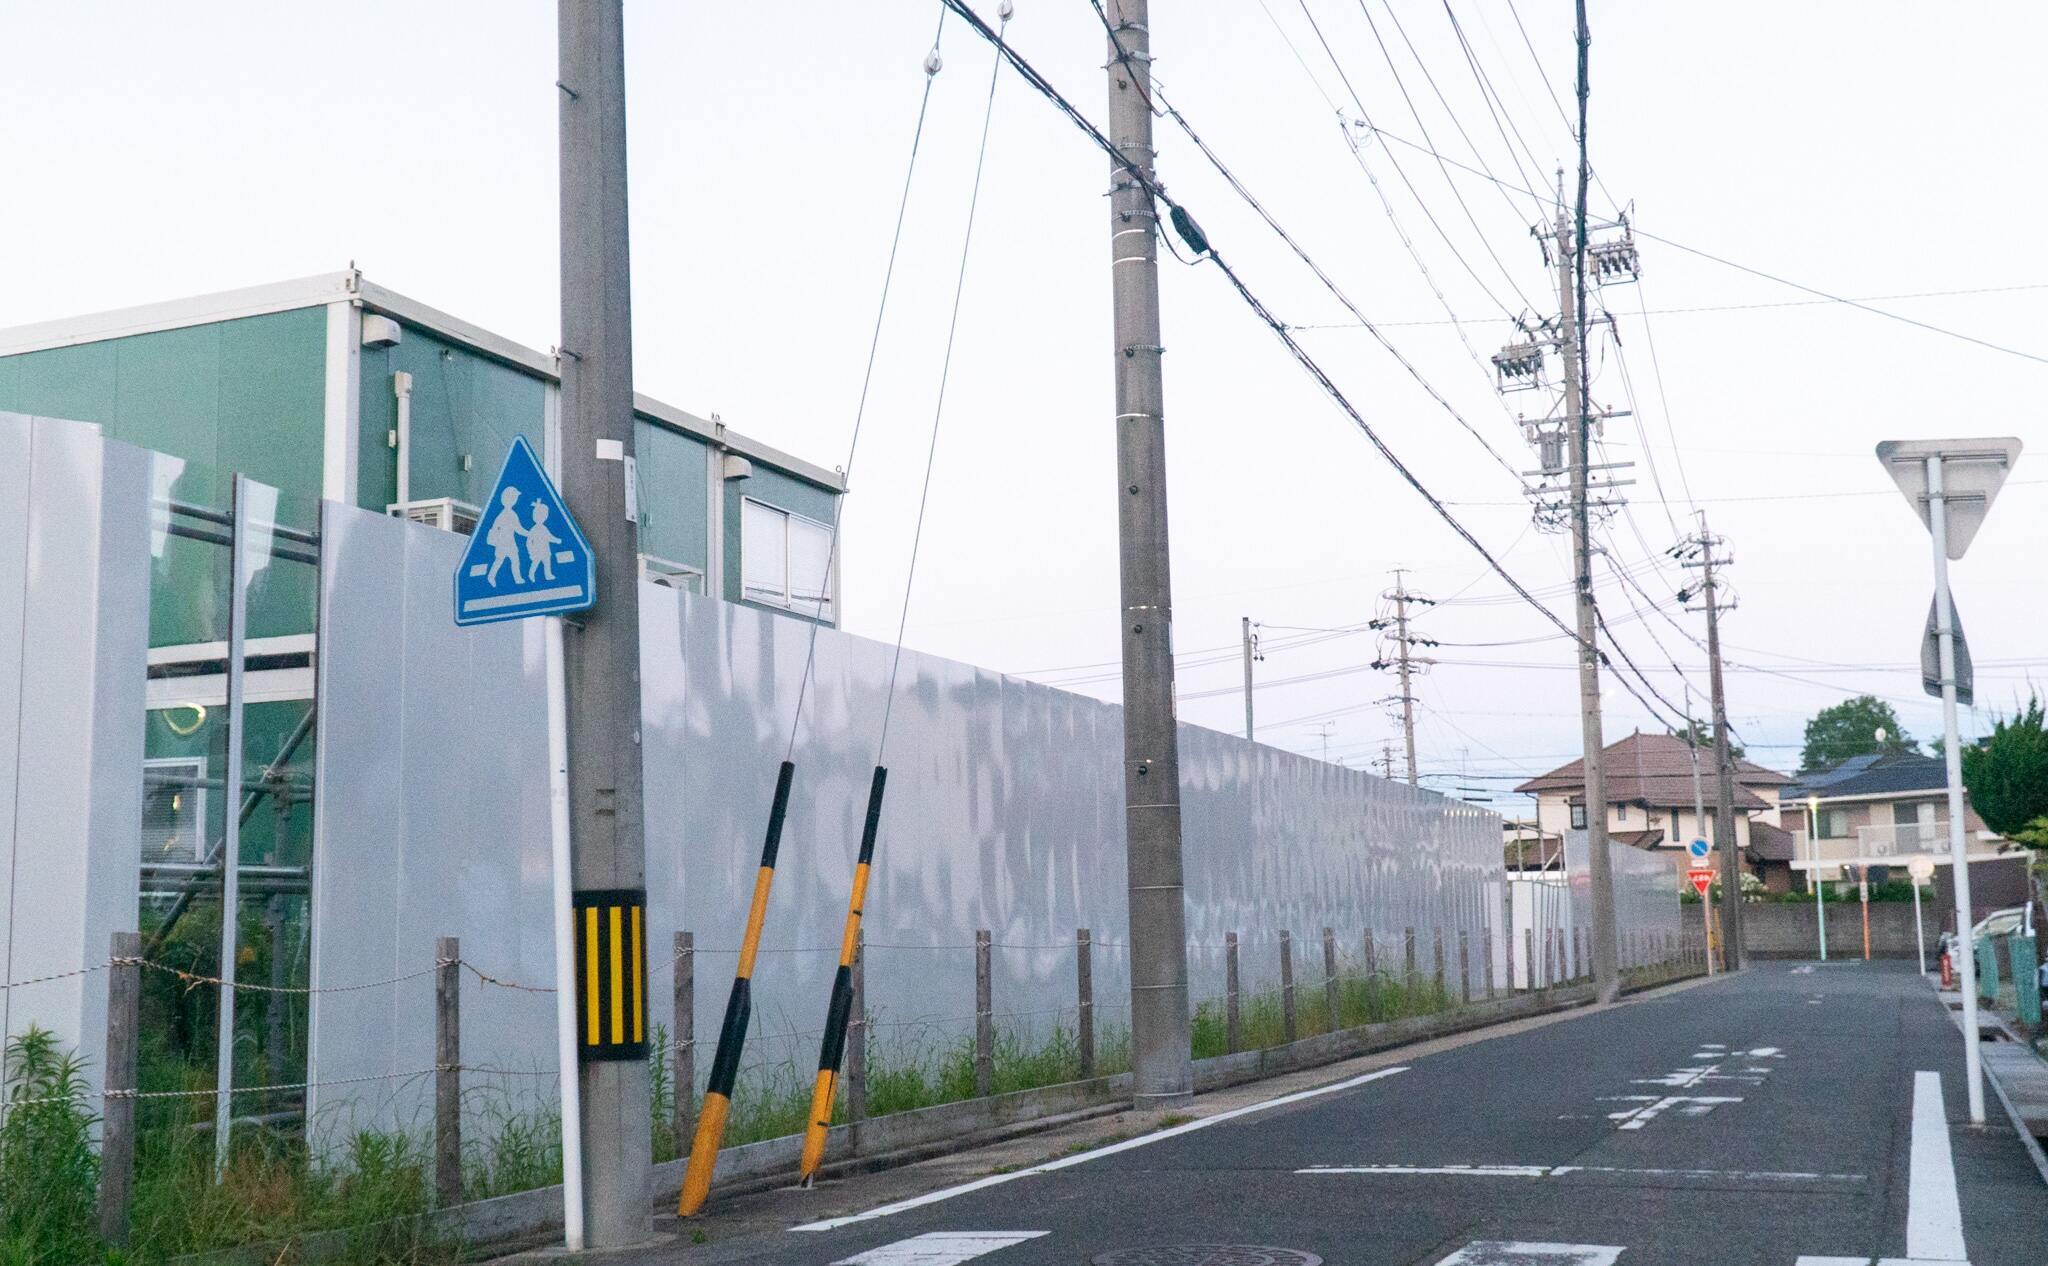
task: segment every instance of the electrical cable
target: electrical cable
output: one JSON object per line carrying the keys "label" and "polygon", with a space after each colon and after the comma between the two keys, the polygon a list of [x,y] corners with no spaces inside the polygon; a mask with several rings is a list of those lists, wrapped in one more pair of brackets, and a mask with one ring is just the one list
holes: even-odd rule
{"label": "electrical cable", "polygon": [[1003,27],[992,34],[998,55],[992,66],[981,134],[960,256],[927,453],[911,546],[897,633],[876,748],[876,765],[883,764],[904,641],[933,471],[973,235],[1003,53],[1007,51],[1002,35],[1008,21],[1007,8],[1001,20]]}
{"label": "electrical cable", "polygon": [[[1438,164],[1446,183],[1487,252],[1522,304],[1525,311],[1533,310],[1535,306],[1521,289],[1493,247],[1490,239],[1479,225],[1476,217],[1466,202],[1444,163],[1439,159]],[[1396,85],[1419,131],[1432,150],[1436,148],[1417,106],[1409,92],[1387,45],[1380,33],[1378,26],[1364,0],[1358,0],[1358,6],[1393,76]],[[1473,149],[1475,158],[1484,170],[1485,162],[1471,142],[1456,114],[1451,112],[1452,122],[1469,147]],[[1510,199],[1503,193],[1512,214],[1519,215]],[[1425,65],[1424,74],[1434,90],[1434,82]],[[1443,102],[1442,93],[1438,91],[1439,100]],[[1394,18],[1395,24],[1399,28],[1398,18]],[[1445,108],[1449,112],[1448,102],[1444,102]],[[1307,0],[1302,0],[1305,9]]]}
{"label": "electrical cable", "polygon": [[[1460,264],[1490,302],[1511,320],[1517,315],[1491,289],[1456,244],[1428,206],[1398,160],[1389,152],[1389,162],[1429,222]],[[1360,96],[1307,5],[1307,0],[1299,0],[1302,10],[1332,66],[1338,75],[1366,127],[1375,132],[1379,130],[1372,122]]]}
{"label": "electrical cable", "polygon": [[[1533,596],[1449,510],[1440,498],[1429,490],[1379,435],[1323,368],[1289,332],[1206,238],[1202,240],[1208,261],[1218,269],[1249,308],[1348,417],[1399,476],[1427,502],[1434,512],[1531,606],[1579,643],[1579,635]],[[996,47],[1000,56],[1036,91],[1063,114],[1157,202],[1170,210],[1176,229],[1186,236],[1202,236],[1191,213],[1131,160],[1063,94],[1014,49],[1008,46],[964,0],[941,1]],[[1616,679],[1650,711],[1655,709],[1625,677]],[[1598,646],[1581,642],[1598,655]]]}
{"label": "electrical cable", "polygon": [[[1392,201],[1352,134],[1352,128],[1342,111],[1324,89],[1264,0],[1260,0],[1261,8],[1311,84],[1336,116],[1348,150],[1376,196],[1397,238],[1429,287],[1475,367],[1487,383],[1490,396],[1497,400],[1511,421],[1513,416],[1502,396],[1495,389],[1494,374],[1481,357],[1465,330],[1466,322],[1459,318],[1413,240],[1401,222]],[[1359,328],[1354,323],[1345,328]]]}
{"label": "electrical cable", "polygon": [[[942,8],[929,51],[923,64],[925,77],[899,201],[852,429],[842,483],[850,479],[867,405],[912,186],[934,81],[941,65],[939,49],[947,13]],[[818,632],[820,620],[811,629],[784,761],[793,760],[797,736],[814,671]],[[830,578],[838,548],[845,495],[835,498],[824,576]]]}

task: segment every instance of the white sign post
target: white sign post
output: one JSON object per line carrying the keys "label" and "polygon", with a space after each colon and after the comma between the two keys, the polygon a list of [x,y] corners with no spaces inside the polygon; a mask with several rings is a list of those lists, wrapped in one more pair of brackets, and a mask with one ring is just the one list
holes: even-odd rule
{"label": "white sign post", "polygon": [[1916,931],[1916,947],[1920,974],[1924,978],[1926,974],[1924,939],[1924,926],[1921,909],[1920,885],[1932,877],[1935,870],[1935,863],[1931,857],[1921,855],[1912,859],[1908,866],[1908,871],[1912,881]]}
{"label": "white sign post", "polygon": [[1931,533],[1935,568],[1935,614],[1940,692],[1943,706],[1950,845],[1957,917],[1954,953],[1962,997],[1968,1103],[1972,1123],[1985,1122],[1969,879],[1957,714],[1958,701],[1957,634],[1948,576],[1948,561],[1962,557],[2021,451],[2021,441],[2012,437],[1972,439],[1882,442],[1875,452]]}

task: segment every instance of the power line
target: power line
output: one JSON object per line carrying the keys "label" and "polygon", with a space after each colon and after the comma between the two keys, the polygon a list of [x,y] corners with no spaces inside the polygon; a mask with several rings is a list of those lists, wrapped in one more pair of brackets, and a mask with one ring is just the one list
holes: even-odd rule
{"label": "power line", "polygon": [[[1827,302],[1841,304],[1941,335],[2030,361],[2048,364],[2048,356],[2038,354],[1996,343],[1818,288],[1745,264],[1646,230],[1632,221],[1634,232],[1643,237],[1722,265],[1814,296]],[[1379,128],[1371,127],[1376,134],[1388,140],[1431,155],[1440,163],[1458,168],[1476,177],[1507,186],[1511,190],[1528,193],[1533,191],[1509,184],[1490,172],[1474,168],[1438,153],[1432,146],[1416,142]]]}
{"label": "power line", "polygon": [[[1511,320],[1516,315],[1489,287],[1437,219],[1400,163],[1389,150],[1388,160],[1426,218],[1463,268],[1492,304]],[[1299,0],[1304,15],[1345,88],[1366,127],[1377,132],[1360,97],[1304,0]]]}
{"label": "power line", "polygon": [[[1162,112],[1176,124],[1231,187],[1289,247],[1327,289],[1375,338],[1412,378],[1482,446],[1498,465],[1520,484],[1521,476],[1463,414],[1383,335],[1378,332],[1360,310],[1306,251],[1277,221],[1260,201],[1219,158],[1181,113],[1171,105],[1155,81],[1152,94],[1164,108]],[[1108,23],[1098,3],[1095,11]]]}
{"label": "power line", "polygon": [[[1683,315],[1832,306],[1844,303],[1866,303],[1917,299],[1967,297],[2047,290],[2048,283],[2024,283],[2011,285],[1870,295],[1850,299],[1822,298],[1690,306],[1639,311],[1638,316]],[[1444,319],[1414,319],[1397,321],[1381,320],[1376,323],[1382,328],[1399,328],[1441,326],[1455,322]],[[1296,323],[1289,328],[1298,331],[1350,330],[1358,328],[1354,322]],[[1456,324],[1493,324],[1493,318],[1456,318]]]}
{"label": "power line", "polygon": [[[1487,252],[1522,303],[1525,311],[1532,310],[1534,306],[1516,282],[1512,273],[1500,258],[1451,176],[1441,157],[1437,161],[1446,183]],[[1436,148],[1419,111],[1382,36],[1364,0],[1358,0],[1358,6],[1393,76],[1396,86],[1408,108],[1410,115],[1433,152]],[[1451,116],[1454,125],[1471,148],[1470,138],[1465,133],[1462,125],[1453,112]],[[1434,80],[1425,66],[1422,71],[1434,90]],[[1473,146],[1475,158],[1484,170],[1485,162]],[[1511,200],[1509,200],[1510,212],[1519,215],[1515,211]],[[1441,102],[1443,97],[1439,90],[1437,94]],[[1445,108],[1449,112],[1448,102],[1444,102]],[[1395,24],[1399,27],[1398,18],[1394,18]],[[1305,11],[1307,0],[1302,0]],[[1504,186],[1505,182],[1495,182]]]}
{"label": "power line", "polygon": [[[964,0],[943,0],[944,5],[967,21],[1029,84],[1059,110],[1157,203],[1168,208],[1176,231],[1226,278],[1242,300],[1341,409],[1398,475],[1428,503],[1434,512],[1533,608],[1577,641],[1580,636],[1522,586],[1391,449],[1317,361],[1294,338],[1211,243],[1189,211],[1137,165],[1021,55],[1001,39]],[[1626,678],[1616,679],[1652,712],[1653,708]],[[1279,226],[1261,211],[1269,226],[1280,232]],[[1301,249],[1282,233],[1299,255]]]}

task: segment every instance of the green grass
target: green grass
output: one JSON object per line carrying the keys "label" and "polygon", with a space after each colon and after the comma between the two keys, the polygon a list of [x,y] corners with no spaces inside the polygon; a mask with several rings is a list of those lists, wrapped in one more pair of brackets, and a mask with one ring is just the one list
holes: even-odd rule
{"label": "green grass", "polygon": [[[82,1263],[147,1263],[244,1244],[283,1244],[279,1261],[294,1261],[306,1236],[335,1231],[343,1238],[340,1260],[372,1266],[445,1266],[460,1259],[463,1245],[432,1233],[432,1140],[425,1133],[361,1132],[332,1151],[315,1154],[295,1126],[238,1126],[225,1174],[214,1181],[210,1095],[142,1101],[140,1110],[130,1253],[109,1254],[96,1233],[97,1162],[89,1142],[93,1123],[78,1062],[45,1033],[30,1031],[8,1045],[4,1091],[11,1103],[53,1099],[59,1102],[14,1108],[0,1125],[0,1266],[78,1266]],[[464,1196],[474,1200],[550,1185],[562,1179],[558,1116],[487,1083],[465,1091]],[[970,1099],[976,1094],[973,1039],[893,1030],[892,1039],[869,1044],[866,1112],[876,1117]],[[737,1087],[724,1145],[729,1147],[803,1131],[816,1069],[793,1060],[747,1068]],[[998,1028],[991,1063],[991,1090],[1000,1094],[1078,1081],[1082,1072],[1076,1030],[1058,1025],[1036,1036]],[[1341,977],[1337,1025],[1344,1028],[1447,1010],[1453,999],[1426,976],[1405,982],[1383,975]],[[668,1032],[657,1025],[651,1044],[650,1139],[656,1160],[671,1159],[687,1141],[674,1138]],[[1244,995],[1241,1013],[1242,1049],[1273,1047],[1286,1041],[1280,992],[1276,989]],[[139,1070],[143,1090],[204,1091],[212,1086],[211,1068],[151,1049]],[[1227,1038],[1221,1004],[1211,1002],[1194,1011],[1192,1053],[1198,1058],[1224,1053]],[[1297,989],[1297,1038],[1315,1036],[1331,1027],[1322,981]],[[1110,1076],[1130,1069],[1129,1031],[1107,1025],[1098,1027],[1096,1073]],[[843,1091],[833,1116],[846,1119]]]}
{"label": "green grass", "polygon": [[[1419,975],[1405,982],[1381,972],[1375,975],[1344,975],[1339,973],[1338,1030],[1448,1010],[1454,1003],[1448,989],[1440,988],[1432,978]],[[1284,995],[1279,988],[1240,995],[1240,1050],[1269,1049],[1286,1043]],[[1229,1053],[1227,1014],[1224,1002],[1212,1000],[1198,1004],[1193,1016],[1192,1043],[1194,1058],[1207,1058]],[[1296,1040],[1332,1031],[1324,983],[1318,981],[1296,987]]]}

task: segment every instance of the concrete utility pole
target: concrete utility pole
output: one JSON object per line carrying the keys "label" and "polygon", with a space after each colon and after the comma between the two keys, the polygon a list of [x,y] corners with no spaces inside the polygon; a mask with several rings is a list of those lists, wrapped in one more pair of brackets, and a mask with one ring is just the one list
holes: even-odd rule
{"label": "concrete utility pole", "polygon": [[1718,615],[1725,605],[1719,598],[1716,568],[1729,562],[1715,553],[1725,541],[1708,533],[1705,517],[1701,511],[1697,537],[1698,557],[1686,560],[1684,566],[1700,568],[1702,575],[1701,589],[1707,621],[1709,669],[1716,773],[1716,814],[1714,843],[1720,859],[1723,966],[1730,971],[1739,970],[1744,956],[1739,853],[1734,813],[1734,762],[1728,745],[1722,661],[1718,633]]}
{"label": "concrete utility pole", "polygon": [[[559,0],[559,147],[562,328],[560,416],[562,490],[592,548],[597,601],[579,620],[567,621],[565,644],[572,887],[578,894],[601,890],[645,895],[637,603],[637,525],[628,517],[633,421],[622,0]],[[574,1070],[580,1090],[586,1248],[605,1249],[646,1242],[652,1237],[649,1073],[645,1059],[587,1060]]]}
{"label": "concrete utility pole", "polygon": [[1122,637],[1126,824],[1135,1106],[1145,1109],[1184,1103],[1193,1095],[1172,638],[1157,259],[1158,212],[1149,189],[1154,173],[1147,0],[1106,0],[1110,26],[1108,74],[1108,133],[1121,158],[1112,162],[1111,223]]}
{"label": "concrete utility pole", "polygon": [[1582,180],[1576,228],[1567,224],[1561,211],[1556,235],[1565,369],[1565,394],[1575,587],[1589,875],[1592,901],[1592,961],[1597,997],[1604,1002],[1614,1001],[1619,989],[1616,917],[1608,828],[1595,605],[1591,572],[1591,538],[1588,501],[1588,461],[1590,422],[1583,391],[1583,321],[1581,315],[1583,276],[1578,265],[1585,249],[1584,188]]}
{"label": "concrete utility pole", "polygon": [[1407,782],[1412,786],[1417,785],[1418,777],[1414,710],[1415,700],[1412,689],[1412,672],[1415,663],[1429,663],[1425,660],[1416,661],[1411,655],[1411,641],[1408,630],[1408,604],[1415,597],[1405,590],[1403,579],[1406,569],[1396,568],[1394,572],[1396,583],[1392,590],[1383,595],[1394,603],[1394,622],[1397,653],[1396,664],[1400,690],[1398,700],[1400,704],[1407,766]]}
{"label": "concrete utility pole", "polygon": [[1247,616],[1242,618],[1245,736],[1248,741],[1254,740],[1253,675],[1253,661],[1263,658],[1258,651],[1258,637],[1251,620]]}

